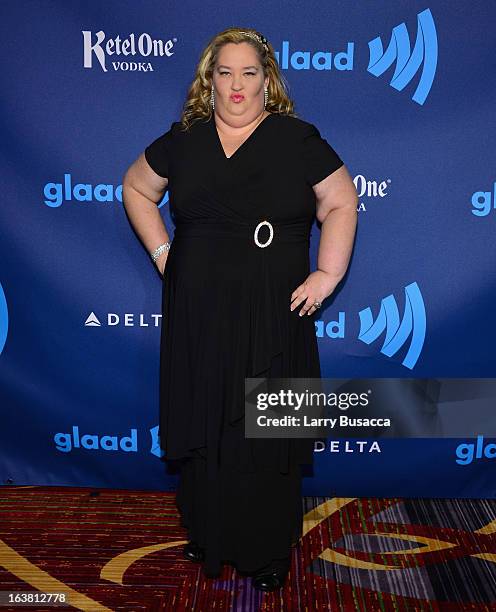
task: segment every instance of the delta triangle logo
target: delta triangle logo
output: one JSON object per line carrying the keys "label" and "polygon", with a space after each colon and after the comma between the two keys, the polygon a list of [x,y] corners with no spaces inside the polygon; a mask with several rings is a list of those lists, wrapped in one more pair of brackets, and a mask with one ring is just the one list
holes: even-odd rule
{"label": "delta triangle logo", "polygon": [[94,312],[91,312],[89,316],[87,318],[84,325],[87,326],[101,326],[101,324]]}

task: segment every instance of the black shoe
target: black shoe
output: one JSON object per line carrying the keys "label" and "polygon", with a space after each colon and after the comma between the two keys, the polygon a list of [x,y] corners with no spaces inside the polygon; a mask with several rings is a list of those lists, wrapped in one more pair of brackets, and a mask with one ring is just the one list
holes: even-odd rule
{"label": "black shoe", "polygon": [[266,592],[270,592],[279,589],[283,587],[290,567],[290,558],[280,559],[275,560],[268,565],[253,574],[252,584],[255,589]]}
{"label": "black shoe", "polygon": [[183,555],[186,559],[196,563],[200,563],[204,561],[204,550],[198,545],[194,542],[188,542],[183,548]]}

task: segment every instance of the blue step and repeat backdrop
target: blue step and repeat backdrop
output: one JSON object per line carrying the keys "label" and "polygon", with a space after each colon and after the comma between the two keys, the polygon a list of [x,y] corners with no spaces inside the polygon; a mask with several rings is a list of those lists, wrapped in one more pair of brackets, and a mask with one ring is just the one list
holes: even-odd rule
{"label": "blue step and repeat backdrop", "polygon": [[[159,345],[161,318],[161,279],[128,222],[122,202],[122,180],[126,170],[148,144],[177,120],[201,51],[213,35],[229,26],[256,27],[272,42],[299,116],[315,124],[344,160],[359,193],[358,231],[345,285],[317,316],[316,327],[324,377],[481,377],[495,377],[496,224],[495,101],[496,95],[494,29],[496,5],[489,1],[467,1],[265,2],[246,3],[214,2],[25,1],[2,3],[2,173],[0,299],[0,472],[2,484],[71,485],[173,490],[178,482],[161,459],[157,438]],[[315,474],[304,478],[305,495],[374,496],[495,497],[494,439],[470,436],[465,438],[330,439],[315,448]],[[166,194],[159,208],[172,235]],[[314,265],[319,229],[314,229],[311,248]]]}

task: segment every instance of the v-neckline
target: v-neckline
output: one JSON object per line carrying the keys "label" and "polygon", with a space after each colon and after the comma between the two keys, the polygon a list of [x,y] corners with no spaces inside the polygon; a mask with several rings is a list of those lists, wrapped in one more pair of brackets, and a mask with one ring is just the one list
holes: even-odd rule
{"label": "v-neckline", "polygon": [[244,145],[248,143],[259,129],[261,125],[268,121],[270,117],[277,113],[269,113],[255,128],[249,135],[237,148],[229,157],[226,154],[223,146],[216,126],[214,114],[212,114],[211,119],[212,126],[217,143],[224,160],[229,161],[233,159],[244,146]]}

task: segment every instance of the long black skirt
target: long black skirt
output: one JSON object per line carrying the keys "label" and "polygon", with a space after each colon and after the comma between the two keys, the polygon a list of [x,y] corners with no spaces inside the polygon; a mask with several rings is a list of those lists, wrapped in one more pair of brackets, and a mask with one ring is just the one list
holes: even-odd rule
{"label": "long black skirt", "polygon": [[[205,549],[204,571],[209,575],[216,575],[221,571],[223,563],[229,563],[242,572],[251,573],[278,559],[282,559],[291,555],[292,546],[296,545],[302,534],[303,510],[301,491],[302,477],[300,464],[291,462],[286,472],[281,472],[279,462],[281,444],[289,444],[298,440],[264,439],[245,439],[244,417],[234,424],[224,423],[220,439],[220,462],[208,461],[206,448],[196,450],[195,456],[182,459],[179,485],[176,495],[176,503],[181,515],[181,525],[187,529],[189,539]],[[280,375],[280,359],[275,357],[267,376],[276,377]],[[249,468],[245,467],[242,459],[249,444],[254,461]]]}

